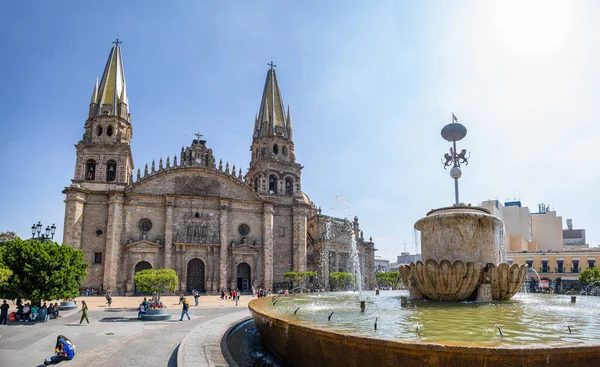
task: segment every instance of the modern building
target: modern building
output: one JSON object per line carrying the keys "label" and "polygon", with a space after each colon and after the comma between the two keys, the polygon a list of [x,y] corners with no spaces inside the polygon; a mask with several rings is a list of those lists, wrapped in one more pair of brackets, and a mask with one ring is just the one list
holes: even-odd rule
{"label": "modern building", "polygon": [[600,258],[600,249],[594,249],[585,244],[585,230],[577,230],[572,228],[572,220],[568,219],[567,224],[568,229],[562,230],[562,217],[557,215],[555,211],[551,211],[546,204],[538,204],[538,212],[532,213],[518,201],[505,202],[503,206],[498,200],[483,201],[481,206],[489,209],[491,213],[503,219],[505,224],[507,247],[507,263],[527,264],[530,269],[526,285],[531,291],[548,290],[561,293],[578,289],[579,285],[579,273],[584,270],[595,267]]}
{"label": "modern building", "polygon": [[[65,206],[64,243],[82,251],[89,267],[83,287],[129,295],[135,291],[133,276],[136,271],[152,268],[172,268],[178,273],[181,291],[217,292],[222,289],[283,288],[290,286],[283,273],[290,271],[319,270],[318,258],[347,253],[349,245],[353,243],[367,273],[373,275],[374,242],[364,240],[357,218],[352,223],[336,218],[325,218],[301,188],[301,167],[296,158],[290,109],[285,110],[273,63],[268,71],[257,115],[247,131],[252,134],[250,162],[247,170],[217,159],[200,134],[177,155],[146,164],[134,174],[134,161],[131,146],[134,125],[130,113],[121,51],[118,40],[112,48],[101,79],[94,86],[82,139],[76,144],[76,162],[72,183],[62,191],[66,195]],[[328,220],[352,230],[341,234],[341,239],[332,241],[335,245],[320,250],[319,256],[311,256]],[[366,285],[372,287],[373,279],[365,279]],[[336,262],[335,268],[347,266]],[[157,150],[170,148],[157,145]]]}
{"label": "modern building", "polygon": [[563,246],[563,236],[562,217],[556,215],[556,211],[551,211],[548,206],[540,203],[538,212],[532,214],[532,240],[536,242],[538,250],[560,250]]}
{"label": "modern building", "polygon": [[407,252],[401,252],[401,255],[397,256],[397,264],[402,265],[406,265],[412,262],[415,263],[418,261],[421,261],[421,254],[411,254]]}
{"label": "modern building", "polygon": [[563,248],[571,248],[583,246],[587,246],[586,241],[585,229],[574,229],[572,219],[567,219],[567,229],[563,229]]}
{"label": "modern building", "polygon": [[528,274],[528,286],[531,290],[544,289],[551,289],[559,294],[570,290],[575,289],[579,286],[578,274],[587,269],[596,267],[600,259],[600,249],[592,248],[594,249],[551,251],[511,252],[507,254],[507,263],[527,264],[532,269]]}
{"label": "modern building", "polygon": [[384,259],[378,256],[376,256],[374,260],[374,271],[377,272],[389,272],[390,270],[390,261],[386,259]]}

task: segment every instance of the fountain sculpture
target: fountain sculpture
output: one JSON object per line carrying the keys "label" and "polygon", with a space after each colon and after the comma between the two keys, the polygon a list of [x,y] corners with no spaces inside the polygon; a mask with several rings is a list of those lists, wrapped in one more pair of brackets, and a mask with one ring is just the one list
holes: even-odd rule
{"label": "fountain sculpture", "polygon": [[475,300],[484,302],[508,300],[518,292],[526,277],[528,266],[515,264],[511,265],[503,262],[505,256],[504,225],[502,220],[490,214],[487,209],[462,205],[459,200],[458,181],[462,174],[460,167],[462,163],[468,164],[467,151],[463,148],[459,154],[455,144],[466,136],[467,130],[452,113],[453,121],[442,129],[441,134],[443,138],[453,144],[449,154],[445,154],[444,168],[451,166],[450,174],[455,182],[455,206],[431,210],[426,216],[415,223],[415,228],[421,232],[421,248],[423,261],[400,267],[404,284],[409,288],[412,299],[428,298],[432,300],[451,301]]}
{"label": "fountain sculpture", "polygon": [[422,261],[401,267],[403,281],[409,291],[410,303],[404,293],[388,293],[363,299],[352,293],[320,293],[279,298],[273,297],[251,300],[249,307],[263,343],[276,355],[292,366],[395,366],[400,365],[438,367],[445,366],[595,366],[600,358],[599,330],[595,327],[599,303],[592,299],[570,304],[567,296],[521,294],[511,300],[521,287],[527,274],[527,265],[505,264],[504,224],[484,208],[461,204],[459,200],[458,181],[461,175],[460,164],[469,164],[466,149],[457,152],[456,143],[466,136],[467,129],[453,115],[451,123],[442,128],[442,137],[452,143],[450,153],[445,155],[444,168],[451,167],[450,174],[455,181],[455,202],[453,206],[429,211],[426,216],[415,223],[415,228],[421,232]]}

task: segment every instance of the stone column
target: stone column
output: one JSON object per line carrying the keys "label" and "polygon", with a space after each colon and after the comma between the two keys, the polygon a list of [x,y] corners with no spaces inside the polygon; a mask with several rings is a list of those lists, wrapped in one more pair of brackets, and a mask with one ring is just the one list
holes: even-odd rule
{"label": "stone column", "polygon": [[220,205],[220,215],[219,219],[220,235],[220,253],[219,286],[219,290],[223,289],[227,289],[228,261],[228,244],[229,240],[228,233],[228,218],[229,202],[226,200],[221,200]]}
{"label": "stone column", "polygon": [[106,235],[105,256],[104,272],[103,287],[105,291],[117,292],[117,276],[119,272],[119,266],[118,262],[120,239],[122,231],[123,204],[124,198],[122,193],[112,193],[108,202],[108,215]]}
{"label": "stone column", "polygon": [[210,271],[209,277],[210,281],[210,289],[211,293],[215,291],[215,268],[216,268],[214,252],[214,247],[210,245],[209,251],[209,255]]}
{"label": "stone column", "polygon": [[306,245],[307,239],[307,218],[308,210],[304,207],[293,207],[293,225],[292,229],[293,233],[293,271],[301,272],[306,271],[307,253],[307,249]]}
{"label": "stone column", "polygon": [[76,249],[81,249],[81,238],[83,223],[83,211],[86,200],[86,193],[75,191],[76,190],[67,189],[67,195],[66,199],[63,239],[63,244],[70,246]]}
{"label": "stone column", "polygon": [[263,252],[264,274],[263,278],[264,280],[264,288],[269,289],[273,289],[273,246],[274,206],[265,202],[263,210]]}
{"label": "stone column", "polygon": [[171,268],[172,264],[173,236],[173,218],[174,204],[175,198],[167,196],[165,199],[165,224],[164,233],[165,235],[163,247],[163,268]]}
{"label": "stone column", "polygon": [[173,255],[173,208],[175,204],[175,198],[168,195],[165,199],[165,242],[163,245],[163,268],[167,269],[171,268],[171,258]]}

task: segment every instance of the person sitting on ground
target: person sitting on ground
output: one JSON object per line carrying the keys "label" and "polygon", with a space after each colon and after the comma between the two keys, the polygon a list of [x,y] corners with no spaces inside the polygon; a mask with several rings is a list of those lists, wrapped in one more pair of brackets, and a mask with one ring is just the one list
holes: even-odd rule
{"label": "person sitting on ground", "polygon": [[15,314],[15,319],[19,321],[23,321],[23,311],[24,307],[22,304],[18,304],[17,306],[17,310]]}
{"label": "person sitting on ground", "polygon": [[143,314],[146,314],[146,305],[145,307],[144,303],[141,303],[138,309],[138,319],[141,319]]}
{"label": "person sitting on ground", "polygon": [[31,320],[34,321],[36,320],[38,314],[40,309],[38,305],[36,304],[34,304],[31,308]]}
{"label": "person sitting on ground", "polygon": [[59,312],[58,303],[56,302],[53,307],[53,315],[55,319],[59,317]]}
{"label": "person sitting on ground", "polygon": [[53,311],[54,307],[52,303],[51,302],[47,308],[48,316],[49,320],[50,318],[54,318],[54,314]]}
{"label": "person sitting on ground", "polygon": [[71,360],[74,358],[75,354],[74,350],[74,346],[71,341],[67,338],[61,335],[57,336],[57,344],[55,348],[55,355],[50,358],[50,360],[44,360],[43,365],[47,366],[51,364],[55,364],[65,360]]}
{"label": "person sitting on ground", "polygon": [[26,303],[23,308],[23,313],[22,317],[24,318],[26,322],[30,321],[31,310],[30,305],[29,303]]}

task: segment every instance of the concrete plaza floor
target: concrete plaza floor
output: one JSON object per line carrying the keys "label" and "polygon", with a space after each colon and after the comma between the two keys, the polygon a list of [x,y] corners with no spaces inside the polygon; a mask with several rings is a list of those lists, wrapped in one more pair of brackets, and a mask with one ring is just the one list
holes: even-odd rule
{"label": "concrete plaza floor", "polygon": [[[0,325],[0,366],[41,366],[44,359],[52,356],[57,334],[64,334],[75,344],[76,357],[71,361],[63,362],[59,365],[72,366],[140,366],[147,365],[172,367],[177,366],[227,366],[220,352],[220,341],[223,334],[232,324],[250,315],[247,306],[252,296],[242,296],[237,306],[232,300],[222,300],[217,296],[201,296],[198,307],[194,306],[194,298],[189,296],[191,322],[186,317],[180,323],[181,307],[178,303],[178,297],[166,296],[161,298],[173,319],[166,321],[137,321],[137,307],[144,297],[114,297],[110,308],[103,297],[81,297],[76,300],[79,307],[83,299],[88,304],[90,325],[79,325],[80,315],[77,310],[61,312],[61,317],[47,322],[11,322],[6,326]],[[15,311],[16,307],[11,302],[9,312]]]}

